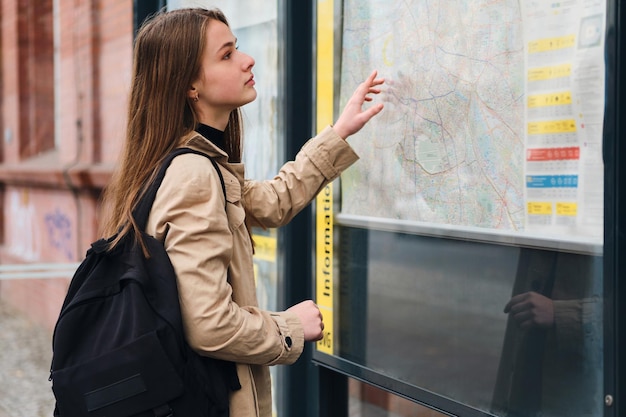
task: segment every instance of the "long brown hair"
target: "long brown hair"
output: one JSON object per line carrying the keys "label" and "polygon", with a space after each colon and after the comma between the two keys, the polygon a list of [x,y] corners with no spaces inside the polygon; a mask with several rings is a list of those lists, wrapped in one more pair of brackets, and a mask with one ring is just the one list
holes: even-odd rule
{"label": "long brown hair", "polygon": [[[132,227],[143,248],[138,227],[131,215],[143,193],[146,185],[154,175],[159,164],[167,154],[180,145],[180,138],[193,131],[198,121],[187,95],[188,90],[201,71],[201,59],[205,47],[207,26],[212,19],[228,24],[227,19],[220,10],[195,8],[160,12],[143,24],[136,37],[134,48],[134,59],[127,120],[126,136],[118,167],[104,193],[102,209],[103,214],[102,235],[107,238],[118,232],[118,237],[111,243],[112,248]],[[240,162],[242,129],[240,109],[231,112],[225,135],[227,152],[230,162]]]}

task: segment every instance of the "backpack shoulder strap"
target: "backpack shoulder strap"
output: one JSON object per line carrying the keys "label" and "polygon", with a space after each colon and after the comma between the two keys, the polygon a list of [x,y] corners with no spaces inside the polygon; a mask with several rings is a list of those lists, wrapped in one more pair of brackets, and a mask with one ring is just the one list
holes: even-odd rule
{"label": "backpack shoulder strap", "polygon": [[155,178],[148,188],[139,202],[133,212],[133,216],[140,230],[145,230],[150,211],[158,190],[164,178],[167,169],[174,158],[180,155],[190,153],[205,156],[212,164],[217,172],[220,179],[223,194],[226,200],[226,191],[223,176],[217,164],[213,158],[202,152],[189,148],[184,147],[182,148],[178,148],[167,155],[163,161]]}

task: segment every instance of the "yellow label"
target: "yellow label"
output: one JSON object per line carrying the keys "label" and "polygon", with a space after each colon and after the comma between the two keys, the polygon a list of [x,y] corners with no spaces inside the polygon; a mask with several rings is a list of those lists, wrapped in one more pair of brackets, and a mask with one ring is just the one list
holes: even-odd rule
{"label": "yellow label", "polygon": [[538,134],[544,134],[567,133],[576,132],[576,124],[575,120],[571,119],[565,120],[558,120],[538,122],[530,122],[527,126],[529,135]]}
{"label": "yellow label", "polygon": [[[316,200],[316,301],[323,315],[324,327],[324,338],[316,343],[317,350],[332,355],[334,351],[334,345],[333,284],[333,187],[331,183],[321,191]],[[330,0],[318,0],[317,5],[317,103],[317,131],[319,132],[328,125],[333,123],[334,81],[334,2]]]}
{"label": "yellow label", "polygon": [[572,103],[572,99],[571,92],[564,92],[560,93],[556,93],[542,94],[532,95],[528,97],[528,108],[532,108],[552,106],[567,105]]}
{"label": "yellow label", "polygon": [[571,48],[575,46],[576,39],[575,35],[571,34],[560,37],[541,39],[532,41],[528,43],[528,53],[537,53],[542,52],[553,51],[562,49]]}
{"label": "yellow label", "polygon": [[572,202],[558,202],[560,203],[556,203],[556,214],[560,216],[576,216],[577,214],[577,204]]}
{"label": "yellow label", "polygon": [[529,215],[552,215],[552,203],[548,202],[527,202],[527,211]]}
{"label": "yellow label", "polygon": [[272,236],[258,235],[253,235],[253,239],[255,246],[255,252],[254,257],[259,260],[267,261],[272,262],[276,262],[277,252],[277,241],[276,237]]}
{"label": "yellow label", "polygon": [[544,67],[532,68],[528,70],[528,81],[534,81],[547,80],[565,77],[569,77],[571,74],[571,64],[563,64],[561,65]]}

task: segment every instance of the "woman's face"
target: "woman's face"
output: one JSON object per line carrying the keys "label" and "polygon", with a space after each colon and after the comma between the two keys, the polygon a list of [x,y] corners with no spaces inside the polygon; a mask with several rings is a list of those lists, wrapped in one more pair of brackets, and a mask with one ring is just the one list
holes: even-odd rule
{"label": "woman's face", "polygon": [[257,93],[254,87],[255,83],[251,70],[255,63],[254,59],[248,55],[238,51],[235,37],[227,25],[217,20],[211,20],[207,28],[205,48],[201,61],[201,69],[198,79],[193,82],[188,94],[190,98],[198,97],[198,101],[193,101],[193,105],[201,122],[221,129],[225,128],[231,111],[256,99]]}

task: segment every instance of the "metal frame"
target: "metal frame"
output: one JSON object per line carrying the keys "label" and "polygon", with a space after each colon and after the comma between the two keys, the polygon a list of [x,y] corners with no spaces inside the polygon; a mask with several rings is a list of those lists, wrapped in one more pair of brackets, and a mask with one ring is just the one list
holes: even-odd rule
{"label": "metal frame", "polygon": [[[563,242],[548,242],[532,236],[512,238],[508,236],[488,236],[476,234],[474,230],[453,231],[443,230],[422,224],[399,224],[382,222],[378,219],[362,218],[338,214],[337,223],[346,226],[362,227],[393,231],[409,231],[419,234],[457,238],[460,232],[465,240],[471,234],[478,241],[488,240],[492,242],[534,247],[541,240],[541,247],[550,247],[573,252],[604,256],[604,382],[605,402],[604,417],[626,416],[626,356],[619,353],[626,348],[626,281],[620,277],[626,277],[625,265],[620,260],[626,246],[626,207],[626,192],[620,190],[626,190],[626,170],[620,167],[626,162],[625,128],[626,116],[626,84],[621,81],[620,75],[626,73],[625,65],[622,60],[626,58],[626,5],[620,5],[619,0],[607,0],[606,59],[606,106],[604,132],[605,206],[605,224],[604,243],[579,241]],[[349,376],[437,410],[445,414],[463,416],[491,416],[487,413],[408,384],[337,356],[327,355],[315,350],[312,356],[313,362],[327,369],[339,381],[345,381],[345,376]],[[321,399],[332,399],[332,383],[322,389]],[[335,410],[334,414],[327,411],[319,416],[342,416],[348,413]],[[334,396],[338,406],[342,407],[341,402]],[[333,409],[325,405],[322,411]]]}
{"label": "metal frame", "polygon": [[620,416],[626,414],[626,382],[624,378],[626,374],[626,358],[622,352],[626,346],[626,286],[623,281],[625,264],[621,261],[626,243],[624,215],[626,215],[626,192],[623,192],[626,181],[626,169],[622,168],[626,158],[626,147],[623,142],[624,138],[624,122],[626,118],[626,85],[621,78],[624,73],[624,59],[626,59],[626,8],[617,0],[608,0],[607,5],[607,19],[606,60],[607,64],[606,105],[604,132],[605,198],[604,287],[605,291],[604,304],[605,352],[604,356],[605,364],[604,380],[605,388],[605,417]]}
{"label": "metal frame", "polygon": [[[305,142],[312,136],[314,111],[313,82],[314,78],[313,45],[314,4],[312,0],[299,1],[279,0],[279,40],[282,44],[283,73],[282,110],[284,125],[284,153],[286,161],[293,159]],[[311,274],[312,264],[312,207],[307,207],[285,227],[279,229],[279,239],[281,250],[281,264],[279,268],[278,298],[280,305],[284,308],[313,297]],[[295,416],[310,417],[317,416],[319,404],[316,400],[318,387],[318,369],[311,361],[312,346],[307,345],[300,359],[293,365],[281,368],[282,391],[277,393],[277,399],[284,416]]]}
{"label": "metal frame", "polygon": [[133,0],[133,33],[136,34],[139,29],[144,21],[151,15],[166,7],[167,1],[165,0]]}

